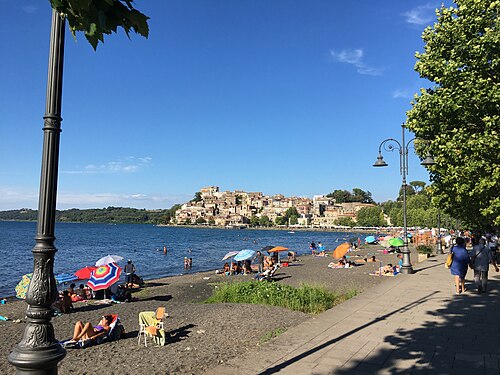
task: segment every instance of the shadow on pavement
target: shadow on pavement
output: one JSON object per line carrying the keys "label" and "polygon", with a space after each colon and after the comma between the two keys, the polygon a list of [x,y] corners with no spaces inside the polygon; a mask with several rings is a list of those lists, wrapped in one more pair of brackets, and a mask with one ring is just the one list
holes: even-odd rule
{"label": "shadow on pavement", "polygon": [[372,325],[385,320],[391,316],[400,312],[409,310],[430,299],[434,295],[440,292],[435,291],[415,301],[389,313],[378,317],[375,319],[344,334],[334,338],[326,342],[300,354],[290,359],[268,369],[259,374],[271,374],[276,373],[284,369],[290,365],[307,357],[315,353],[320,350],[328,347]]}

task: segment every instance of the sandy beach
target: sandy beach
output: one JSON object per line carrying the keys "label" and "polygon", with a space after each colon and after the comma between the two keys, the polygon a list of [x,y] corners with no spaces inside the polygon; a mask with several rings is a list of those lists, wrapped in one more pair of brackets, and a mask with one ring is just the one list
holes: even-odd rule
{"label": "sandy beach", "polygon": [[[211,294],[217,283],[238,280],[249,280],[253,277],[249,275],[230,276],[216,275],[214,271],[210,271],[149,281],[141,292],[134,294],[139,300],[135,302],[107,305],[97,305],[83,302],[75,304],[75,311],[52,319],[56,335],[59,340],[70,338],[75,323],[79,320],[96,324],[103,314],[118,313],[127,333],[127,338],[83,349],[68,349],[66,358],[60,363],[59,374],[93,374],[97,373],[118,374],[131,374],[139,371],[151,374],[199,374],[260,345],[265,345],[270,332],[277,330],[283,331],[308,319],[315,319],[312,315],[276,307],[242,304],[201,304]],[[277,282],[297,286],[304,283],[324,286],[331,290],[340,292],[354,288],[361,292],[389,278],[368,275],[379,267],[379,263],[367,263],[350,269],[331,269],[327,267],[332,257],[303,256],[288,267],[280,268],[277,274]],[[155,311],[158,306],[164,306],[169,315],[164,325],[169,337],[165,346],[161,347],[138,345],[137,340],[139,311]],[[16,343],[20,341],[24,327],[24,322],[0,321],[0,374],[15,374],[15,369],[7,362],[7,357]],[[24,301],[16,300],[0,306],[0,315],[23,320],[26,307]],[[397,263],[396,255],[377,253],[379,247],[371,246],[353,253],[361,257],[375,253],[382,263]],[[412,261],[416,263],[416,254],[412,253]]]}

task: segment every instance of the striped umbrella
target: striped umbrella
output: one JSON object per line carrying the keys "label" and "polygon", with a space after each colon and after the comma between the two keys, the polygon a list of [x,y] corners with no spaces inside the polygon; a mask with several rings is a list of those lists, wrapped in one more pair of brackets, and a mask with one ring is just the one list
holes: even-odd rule
{"label": "striped umbrella", "polygon": [[110,264],[103,265],[99,267],[94,271],[92,273],[87,285],[94,291],[98,290],[105,289],[112,285],[119,280],[121,273],[122,269],[114,263],[108,263]]}
{"label": "striped umbrella", "polygon": [[234,258],[235,261],[243,261],[251,258],[255,255],[255,251],[247,249],[243,250],[241,250]]}
{"label": "striped umbrella", "polygon": [[240,252],[236,251],[231,251],[227,253],[222,259],[222,260],[226,260],[238,254]]}

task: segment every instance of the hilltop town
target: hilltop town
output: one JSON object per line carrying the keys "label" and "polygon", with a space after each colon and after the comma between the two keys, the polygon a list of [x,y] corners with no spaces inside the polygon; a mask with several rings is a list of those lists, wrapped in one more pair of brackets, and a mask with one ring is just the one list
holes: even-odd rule
{"label": "hilltop town", "polygon": [[241,228],[258,225],[263,226],[278,225],[286,225],[300,227],[335,228],[341,226],[342,219],[349,219],[356,223],[357,212],[362,208],[374,206],[374,204],[357,202],[337,203],[335,199],[322,195],[315,196],[311,199],[306,197],[286,197],[280,194],[271,196],[265,195],[261,192],[229,191],[220,191],[218,186],[211,186],[200,189],[193,200],[183,204],[175,213],[174,224],[205,224],[226,227],[237,227]]}

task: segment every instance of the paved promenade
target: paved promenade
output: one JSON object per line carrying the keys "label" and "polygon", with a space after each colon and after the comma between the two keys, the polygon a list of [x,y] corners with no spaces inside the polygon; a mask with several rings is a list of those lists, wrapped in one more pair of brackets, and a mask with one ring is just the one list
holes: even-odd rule
{"label": "paved promenade", "polygon": [[218,375],[242,373],[249,374],[354,374],[499,374],[500,346],[500,274],[490,271],[489,293],[480,295],[473,290],[472,271],[467,272],[467,292],[455,296],[452,275],[444,268],[445,254],[430,259],[415,266],[416,273],[412,275],[400,275],[286,332],[268,344],[220,366],[210,372]]}

